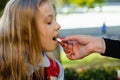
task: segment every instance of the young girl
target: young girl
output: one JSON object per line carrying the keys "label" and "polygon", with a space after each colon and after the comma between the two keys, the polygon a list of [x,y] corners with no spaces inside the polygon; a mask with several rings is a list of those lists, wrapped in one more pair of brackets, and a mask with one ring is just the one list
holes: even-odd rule
{"label": "young girl", "polygon": [[7,4],[4,12],[0,22],[0,80],[63,80],[64,72],[62,67],[58,61],[56,60],[54,60],[47,55],[46,54],[45,52],[48,52],[53,51],[58,43],[55,39],[58,35],[58,32],[60,28],[60,25],[56,22],[55,18],[55,14],[51,3],[49,0],[10,0]]}

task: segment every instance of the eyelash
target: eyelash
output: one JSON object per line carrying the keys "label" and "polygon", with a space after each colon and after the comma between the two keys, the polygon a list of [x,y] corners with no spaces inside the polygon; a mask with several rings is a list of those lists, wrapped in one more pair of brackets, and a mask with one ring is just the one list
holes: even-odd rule
{"label": "eyelash", "polygon": [[48,22],[48,25],[52,24],[50,23],[52,22]]}

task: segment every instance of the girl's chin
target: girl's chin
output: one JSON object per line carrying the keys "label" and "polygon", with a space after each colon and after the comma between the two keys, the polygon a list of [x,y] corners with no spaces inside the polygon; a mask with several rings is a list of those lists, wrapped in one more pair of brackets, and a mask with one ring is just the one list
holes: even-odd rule
{"label": "girl's chin", "polygon": [[53,52],[55,49],[56,48],[52,49],[46,50],[46,52]]}
{"label": "girl's chin", "polygon": [[44,51],[48,52],[52,52],[56,49],[57,45],[53,45],[55,46],[51,46]]}
{"label": "girl's chin", "polygon": [[53,46],[55,47],[51,47],[51,51],[54,51],[56,49],[57,45]]}
{"label": "girl's chin", "polygon": [[45,46],[44,51],[51,52],[55,50],[58,44],[58,43],[59,42],[56,41],[52,42],[48,45]]}

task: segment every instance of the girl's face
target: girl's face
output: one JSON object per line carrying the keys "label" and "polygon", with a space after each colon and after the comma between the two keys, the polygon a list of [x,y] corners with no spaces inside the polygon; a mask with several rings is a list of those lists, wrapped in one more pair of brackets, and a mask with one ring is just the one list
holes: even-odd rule
{"label": "girl's face", "polygon": [[47,51],[53,51],[55,49],[58,42],[52,39],[56,37],[57,37],[59,32],[58,32],[60,28],[60,26],[57,22],[56,23],[54,10],[50,2],[46,1],[48,2],[46,2],[41,5],[40,5],[38,10],[39,10],[37,14],[37,25],[39,34],[40,44],[42,46],[42,50]]}

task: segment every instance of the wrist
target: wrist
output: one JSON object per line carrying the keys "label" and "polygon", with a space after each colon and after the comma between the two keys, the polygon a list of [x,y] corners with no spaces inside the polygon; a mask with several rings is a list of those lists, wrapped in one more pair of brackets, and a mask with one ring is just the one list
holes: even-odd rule
{"label": "wrist", "polygon": [[96,41],[95,52],[102,54],[106,53],[105,52],[105,48],[106,48],[104,39],[100,38],[97,38]]}
{"label": "wrist", "polygon": [[101,54],[104,54],[105,52],[106,47],[105,42],[103,38],[101,38],[102,43],[102,47]]}

